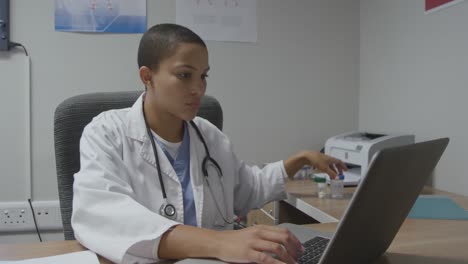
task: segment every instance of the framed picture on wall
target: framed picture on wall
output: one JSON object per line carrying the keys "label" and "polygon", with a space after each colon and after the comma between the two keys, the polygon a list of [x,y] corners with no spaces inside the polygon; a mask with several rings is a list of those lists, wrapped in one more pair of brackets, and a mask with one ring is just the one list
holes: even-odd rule
{"label": "framed picture on wall", "polygon": [[146,30],[147,19],[146,18],[146,0],[65,0],[55,0],[55,31],[83,32],[104,33],[144,33]]}

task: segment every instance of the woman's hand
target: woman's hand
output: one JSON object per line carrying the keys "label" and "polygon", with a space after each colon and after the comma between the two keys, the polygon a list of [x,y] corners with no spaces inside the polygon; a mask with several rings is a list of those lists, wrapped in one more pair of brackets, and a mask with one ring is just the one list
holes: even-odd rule
{"label": "woman's hand", "polygon": [[317,151],[303,151],[299,153],[290,157],[286,160],[284,162],[285,169],[289,177],[293,177],[299,169],[300,169],[305,165],[309,165],[319,170],[328,174],[332,180],[334,178],[338,175],[337,173],[341,174],[343,171],[348,170],[346,166],[342,161],[324,154]]}
{"label": "woman's hand", "polygon": [[240,230],[219,232],[218,236],[218,241],[219,245],[217,258],[227,262],[245,263],[249,262],[278,264],[281,263],[295,264],[304,251],[303,247],[299,241],[288,229],[274,226],[266,226],[259,225]]}
{"label": "woman's hand", "polygon": [[308,160],[311,166],[319,170],[328,174],[332,179],[336,177],[337,173],[342,174],[347,168],[345,164],[342,161],[332,157],[316,151],[306,151],[304,154]]}

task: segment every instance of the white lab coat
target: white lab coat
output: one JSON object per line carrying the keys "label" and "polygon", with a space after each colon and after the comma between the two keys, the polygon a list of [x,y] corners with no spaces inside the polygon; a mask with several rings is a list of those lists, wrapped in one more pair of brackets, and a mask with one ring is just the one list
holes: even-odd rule
{"label": "white lab coat", "polygon": [[[131,108],[107,111],[99,115],[84,129],[80,143],[81,169],[75,174],[73,203],[72,226],[77,240],[86,247],[114,262],[123,263],[146,263],[155,261],[161,235],[175,225],[183,223],[184,216],[182,190],[181,185],[175,172],[161,148],[156,144],[161,166],[162,176],[169,202],[174,205],[177,211],[177,220],[173,221],[159,215],[158,211],[163,201],[152,147],[146,132],[142,111],[142,95]],[[194,120],[207,143],[211,156],[220,164],[224,176],[221,182],[214,169],[208,170],[210,183],[223,215],[227,212],[227,219],[232,220],[234,215],[244,216],[252,209],[260,207],[271,200],[285,199],[285,181],[286,175],[282,161],[269,164],[261,169],[256,166],[251,167],[236,157],[229,139],[216,127],[204,119],[197,117]],[[205,150],[194,129],[189,125],[190,145],[190,172],[198,226],[213,229],[232,229],[231,225],[225,224],[204,181],[201,166],[202,161],[205,156]],[[220,185],[224,183],[224,194]]]}

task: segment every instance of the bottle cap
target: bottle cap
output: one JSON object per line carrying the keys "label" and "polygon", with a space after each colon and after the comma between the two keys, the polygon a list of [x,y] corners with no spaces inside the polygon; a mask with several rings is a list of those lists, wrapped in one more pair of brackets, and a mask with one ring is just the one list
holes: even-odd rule
{"label": "bottle cap", "polygon": [[339,180],[344,180],[344,178],[345,178],[343,174],[339,174],[338,177]]}
{"label": "bottle cap", "polygon": [[325,183],[326,182],[326,178],[322,177],[315,176],[314,179],[315,182],[320,183]]}

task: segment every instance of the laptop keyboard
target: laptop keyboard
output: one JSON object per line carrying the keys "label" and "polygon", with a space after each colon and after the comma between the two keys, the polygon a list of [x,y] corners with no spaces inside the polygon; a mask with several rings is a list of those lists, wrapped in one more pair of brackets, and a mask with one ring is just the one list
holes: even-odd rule
{"label": "laptop keyboard", "polygon": [[329,242],[329,239],[317,236],[303,243],[305,250],[304,254],[299,258],[298,263],[301,264],[315,264],[319,262],[320,258]]}

